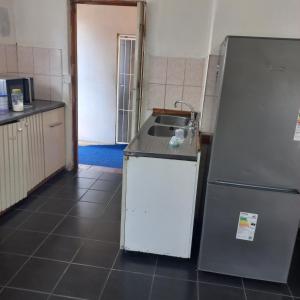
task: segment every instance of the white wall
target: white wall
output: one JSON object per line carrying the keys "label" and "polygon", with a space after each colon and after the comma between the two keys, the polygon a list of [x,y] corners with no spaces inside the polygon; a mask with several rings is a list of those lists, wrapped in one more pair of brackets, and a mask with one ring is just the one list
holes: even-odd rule
{"label": "white wall", "polygon": [[211,52],[218,53],[219,47],[226,35],[243,35],[256,36],[277,37],[300,38],[300,0],[251,0],[217,0],[212,36]]}
{"label": "white wall", "polygon": [[3,44],[11,44],[16,43],[16,36],[14,18],[13,4],[13,0],[0,0],[0,43]]}
{"label": "white wall", "polygon": [[79,141],[84,141],[103,144],[115,144],[116,104],[117,99],[116,90],[117,68],[117,34],[136,34],[136,7],[106,6],[84,5],[80,4],[78,7],[78,17],[77,21],[78,35],[78,112]]}
{"label": "white wall", "polygon": [[191,0],[187,1],[177,0],[147,0],[147,7],[146,53],[155,56],[182,57],[201,58],[207,56],[208,52],[211,14],[212,12],[212,0]]}

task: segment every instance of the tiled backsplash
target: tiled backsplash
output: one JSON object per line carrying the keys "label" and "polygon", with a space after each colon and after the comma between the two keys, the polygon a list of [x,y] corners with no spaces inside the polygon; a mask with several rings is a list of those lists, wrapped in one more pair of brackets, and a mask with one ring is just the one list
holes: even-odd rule
{"label": "tiled backsplash", "polygon": [[203,93],[203,71],[205,63],[205,59],[175,58],[160,57],[150,56],[147,63],[145,78],[144,93],[144,105],[147,110],[152,110],[153,107],[160,108],[174,109],[174,101],[179,100],[183,100],[194,106],[195,110],[200,111],[202,105]]}
{"label": "tiled backsplash", "polygon": [[58,49],[39,48],[33,47],[27,47],[15,45],[0,45],[0,74],[3,74],[31,76],[34,78],[35,98],[43,100],[53,100],[62,101],[63,97],[62,57],[62,51]]}
{"label": "tiled backsplash", "polygon": [[219,55],[210,55],[209,58],[207,74],[206,82],[204,99],[202,117],[201,127],[201,131],[207,133],[214,133],[216,121],[218,106],[218,93],[216,84],[217,80],[218,72]]}
{"label": "tiled backsplash", "polygon": [[[208,133],[213,133],[215,125],[218,104],[217,101],[216,81],[217,77],[219,56],[212,54],[209,58],[207,73],[206,73],[206,58],[199,59],[187,58],[176,58],[158,57],[150,56],[147,61],[144,83],[144,91],[143,106],[149,115],[153,108],[159,108],[174,109],[174,102],[177,100],[182,100],[192,105],[195,109],[203,114],[201,126],[202,131]],[[187,109],[183,107],[181,109]]]}

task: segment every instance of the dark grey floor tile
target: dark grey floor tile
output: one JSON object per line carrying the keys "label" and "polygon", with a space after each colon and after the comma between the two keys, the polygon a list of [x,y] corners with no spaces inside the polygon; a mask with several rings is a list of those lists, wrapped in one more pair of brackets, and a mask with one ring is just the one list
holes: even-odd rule
{"label": "dark grey floor tile", "polygon": [[25,265],[9,285],[9,286],[14,287],[40,291],[47,292],[51,292],[59,278],[67,266],[68,265],[64,263],[38,259],[36,258],[31,258]]}
{"label": "dark grey floor tile", "polygon": [[121,271],[113,271],[110,275],[109,279],[102,295],[101,300],[121,300],[144,299],[148,299],[150,291],[152,280],[151,276],[129,273]]}
{"label": "dark grey floor tile", "polygon": [[3,300],[46,300],[48,296],[47,294],[35,292],[27,291],[23,290],[19,290],[11,288],[5,288],[1,294],[0,295],[0,299]]}
{"label": "dark grey floor tile", "polygon": [[31,217],[30,216],[26,222],[25,220],[25,223],[21,225],[20,229],[25,230],[29,230],[48,233],[52,231],[58,223],[62,220],[63,216],[56,215],[43,213],[34,213]]}
{"label": "dark grey floor tile", "polygon": [[75,206],[76,202],[75,201],[58,199],[51,199],[39,208],[38,211],[41,212],[56,214],[65,214],[69,212],[71,208]]}
{"label": "dark grey floor tile", "polygon": [[117,182],[121,183],[122,179],[122,175],[121,174],[111,173],[106,172],[102,174],[99,178],[99,179],[104,180]]}
{"label": "dark grey floor tile", "polygon": [[84,218],[98,218],[102,216],[106,206],[105,204],[100,204],[85,202],[77,202],[76,204],[69,213],[70,216],[74,216]]}
{"label": "dark grey floor tile", "polygon": [[47,239],[39,249],[35,255],[35,256],[53,259],[65,261],[71,261],[71,260],[76,252],[79,248],[82,242],[80,239],[76,238],[72,238],[53,235],[50,235]]}
{"label": "dark grey floor tile", "polygon": [[[151,300],[197,300],[197,283],[190,281],[184,281],[175,279],[161,278],[155,277],[152,290]],[[200,298],[200,300],[212,299],[216,300],[219,298]]]}
{"label": "dark grey floor tile", "polygon": [[164,276],[181,279],[188,280],[192,280],[196,281],[197,279],[196,261],[188,259],[184,259],[164,256],[159,256],[158,259],[156,273],[158,275]]}
{"label": "dark grey floor tile", "polygon": [[83,201],[95,203],[100,203],[104,204],[108,203],[112,196],[112,193],[106,192],[104,191],[90,190],[79,200],[82,201]]}
{"label": "dark grey floor tile", "polygon": [[142,253],[125,251],[121,251],[118,255],[117,259],[113,267],[113,269],[121,270],[125,271],[136,272],[146,274],[150,274],[150,275],[154,274],[155,267],[157,258],[155,255]]}
{"label": "dark grey floor tile", "polygon": [[48,299],[51,300],[70,300],[74,298],[72,298],[66,297],[53,295]]}
{"label": "dark grey floor tile", "polygon": [[74,178],[73,179],[72,185],[79,188],[84,189],[89,189],[95,181],[95,179],[85,178],[76,177]]}
{"label": "dark grey floor tile", "polygon": [[95,222],[91,219],[87,219],[71,217],[66,217],[63,221],[56,229],[54,233],[65,235],[80,237],[87,237],[91,232],[95,225]]}
{"label": "dark grey floor tile", "polygon": [[32,196],[25,199],[20,202],[19,203],[16,208],[19,209],[23,210],[32,211],[33,212],[37,210],[49,200],[49,199],[44,197],[38,196]]}
{"label": "dark grey floor tile", "polygon": [[111,192],[115,191],[119,184],[114,181],[101,180],[97,180],[90,188],[91,189],[101,191]]}
{"label": "dark grey floor tile", "polygon": [[14,228],[6,227],[0,227],[0,244],[9,236],[16,230]]}
{"label": "dark grey floor tile", "polygon": [[200,271],[198,271],[198,279],[201,283],[202,282],[225,285],[235,287],[241,288],[242,286],[242,280],[240,277],[236,277],[232,276],[219,274],[215,273]]}
{"label": "dark grey floor tile", "polygon": [[230,287],[218,285],[209,284],[203,283],[199,283],[199,299],[201,300],[212,299],[233,300],[245,300],[244,290],[239,288]]}
{"label": "dark grey floor tile", "polygon": [[25,231],[20,231],[18,230],[6,239],[0,246],[0,251],[5,252],[19,253],[20,254],[31,255],[37,248],[45,238],[48,235],[41,233]]}
{"label": "dark grey floor tile", "polygon": [[96,223],[93,229],[89,235],[87,236],[93,239],[104,241],[119,243],[120,241],[120,222],[108,222],[102,221]]}
{"label": "dark grey floor tile", "polygon": [[53,198],[54,196],[62,187],[57,185],[49,184],[44,184],[32,193],[32,196],[39,196],[49,198]]}
{"label": "dark grey floor tile", "polygon": [[293,300],[293,298],[287,296],[274,294],[262,292],[249,290],[246,290],[246,292],[247,300]]}
{"label": "dark grey floor tile", "polygon": [[12,254],[0,253],[0,285],[4,286],[12,277],[24,263],[28,257],[15,255]]}
{"label": "dark grey floor tile", "polygon": [[244,279],[244,284],[246,289],[250,289],[255,290],[268,292],[273,293],[286,295],[290,295],[288,287],[286,284],[277,283],[262,281],[258,280]]}
{"label": "dark grey floor tile", "polygon": [[94,179],[98,179],[101,175],[102,177],[103,172],[93,167],[88,168],[90,169],[84,170],[80,170],[77,175],[77,177],[80,177]]}
{"label": "dark grey floor tile", "polygon": [[102,242],[87,240],[81,248],[75,258],[74,262],[82,264],[91,265],[95,266],[111,268],[115,259],[119,249],[119,245],[110,243]]}
{"label": "dark grey floor tile", "polygon": [[63,295],[67,296],[78,297],[88,299],[97,299],[101,291],[106,280],[109,271],[104,269],[85,266],[71,265],[65,274],[55,290],[55,294]]}
{"label": "dark grey floor tile", "polygon": [[0,218],[0,226],[6,226],[15,228],[19,226],[27,220],[32,214],[33,213],[25,211],[17,210],[10,210],[2,215]]}
{"label": "dark grey floor tile", "polygon": [[63,186],[62,189],[58,190],[54,195],[54,197],[60,199],[65,200],[78,201],[87,191],[87,189],[78,188],[73,186]]}
{"label": "dark grey floor tile", "polygon": [[104,213],[101,218],[101,220],[105,221],[116,222],[120,222],[121,220],[121,205],[117,203],[116,204],[110,203],[108,207],[106,209]]}

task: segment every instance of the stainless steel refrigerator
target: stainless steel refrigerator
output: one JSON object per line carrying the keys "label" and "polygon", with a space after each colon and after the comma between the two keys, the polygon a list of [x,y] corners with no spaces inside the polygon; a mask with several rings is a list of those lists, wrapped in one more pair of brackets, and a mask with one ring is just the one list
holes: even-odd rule
{"label": "stainless steel refrigerator", "polygon": [[226,39],[221,57],[219,108],[215,133],[213,141],[206,193],[202,232],[198,266],[200,270],[277,282],[287,282],[288,275],[300,218],[300,94],[300,40],[290,39],[239,37],[233,36]]}

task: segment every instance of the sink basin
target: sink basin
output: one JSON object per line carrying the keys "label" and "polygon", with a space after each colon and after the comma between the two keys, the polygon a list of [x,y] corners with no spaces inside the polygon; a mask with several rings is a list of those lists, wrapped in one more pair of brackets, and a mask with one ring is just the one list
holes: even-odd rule
{"label": "sink basin", "polygon": [[[148,134],[152,136],[161,137],[171,137],[175,134],[175,130],[179,128],[180,127],[166,126],[155,125],[149,128],[151,129],[148,130]],[[187,132],[187,130],[184,130],[184,135],[186,138]]]}
{"label": "sink basin", "polygon": [[171,125],[176,126],[183,127],[187,126],[190,120],[189,118],[177,116],[167,115],[159,115],[161,116],[157,116],[155,120],[155,123],[158,123],[166,125]]}

